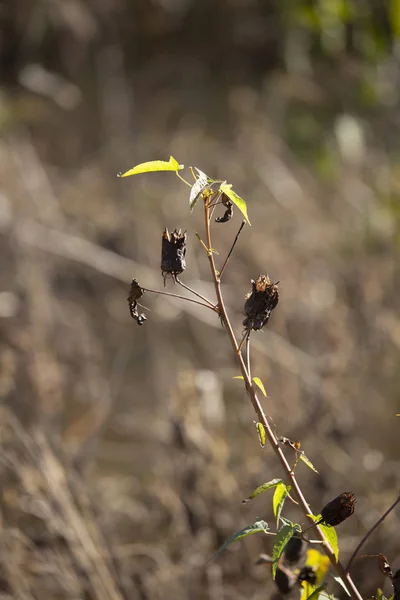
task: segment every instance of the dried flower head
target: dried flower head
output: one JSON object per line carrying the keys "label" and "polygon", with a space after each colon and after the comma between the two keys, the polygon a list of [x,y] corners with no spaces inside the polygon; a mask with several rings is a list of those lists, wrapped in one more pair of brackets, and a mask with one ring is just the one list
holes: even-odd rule
{"label": "dried flower head", "polygon": [[252,291],[246,298],[244,309],[245,318],[243,324],[246,330],[260,330],[268,321],[272,311],[278,303],[279,298],[278,289],[278,282],[272,283],[267,275],[260,275],[256,280],[252,280]]}
{"label": "dried flower head", "polygon": [[289,540],[284,549],[283,557],[284,557],[285,564],[292,566],[294,565],[298,566],[305,561],[307,549],[307,543],[297,535],[295,533]]}
{"label": "dried flower head", "polygon": [[232,218],[233,214],[233,204],[225,193],[222,193],[221,200],[222,203],[226,208],[224,215],[221,217],[216,217],[215,222],[219,223],[223,223],[228,221]]}
{"label": "dried flower head", "polygon": [[336,526],[353,514],[355,509],[356,498],[353,492],[344,492],[331,501],[326,505],[324,507],[321,512],[321,519],[317,522],[330,526]]}
{"label": "dried flower head", "polygon": [[309,584],[315,585],[317,581],[317,575],[313,567],[311,566],[305,565],[301,570],[298,575],[298,581],[299,583],[304,582],[311,583]]}
{"label": "dried flower head", "polygon": [[138,301],[142,296],[144,292],[143,288],[141,288],[136,279],[133,279],[131,283],[129,295],[127,299],[128,300],[130,313],[133,319],[137,322],[139,326],[143,325],[144,321],[146,320],[146,316],[143,313],[139,314],[137,309]]}
{"label": "dried flower head", "polygon": [[164,284],[167,277],[172,276],[173,278],[184,271],[186,267],[186,262],[185,258],[186,254],[186,233],[176,229],[170,234],[166,227],[162,235],[162,248],[161,269],[164,280]]}

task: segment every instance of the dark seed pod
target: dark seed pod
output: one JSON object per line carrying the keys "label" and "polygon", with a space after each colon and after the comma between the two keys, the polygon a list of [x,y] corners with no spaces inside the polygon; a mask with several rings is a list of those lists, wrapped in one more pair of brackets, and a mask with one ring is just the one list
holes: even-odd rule
{"label": "dark seed pod", "polygon": [[138,301],[142,296],[144,294],[144,290],[141,288],[136,279],[133,279],[131,283],[129,295],[127,299],[128,300],[130,313],[133,319],[137,322],[139,326],[143,325],[146,318],[144,314],[139,314],[137,308]]}
{"label": "dark seed pod", "polygon": [[298,581],[299,583],[304,582],[306,582],[314,585],[315,584],[317,580],[317,576],[314,570],[311,566],[304,566],[298,575]]}
{"label": "dark seed pod", "polygon": [[294,565],[299,566],[304,561],[305,561],[307,549],[307,543],[298,536],[296,535],[291,537],[284,550],[284,560],[287,565],[294,566]]}
{"label": "dark seed pod", "polygon": [[392,578],[392,583],[394,591],[394,595],[393,600],[400,600],[400,569],[398,569],[394,574]]}
{"label": "dark seed pod", "polygon": [[297,582],[297,577],[288,569],[282,566],[278,566],[276,572],[275,579],[275,583],[278,589],[281,594],[287,594],[292,591]]}
{"label": "dark seed pod", "polygon": [[356,500],[354,493],[346,492],[341,494],[327,504],[321,511],[321,519],[317,522],[330,526],[336,526],[349,517],[354,513]]}
{"label": "dark seed pod", "polygon": [[391,579],[392,579],[393,576],[390,564],[387,559],[384,555],[380,553],[378,556],[378,560],[379,568],[382,574],[383,574]]}
{"label": "dark seed pod", "polygon": [[223,223],[228,221],[232,218],[233,214],[233,204],[226,195],[224,192],[221,199],[222,203],[226,208],[226,211],[222,217],[216,217],[215,222],[219,223]]}
{"label": "dark seed pod", "polygon": [[273,284],[267,275],[260,275],[256,280],[252,280],[252,291],[247,297],[244,308],[244,313],[246,317],[243,322],[243,324],[246,330],[260,330],[268,321],[272,311],[278,303],[279,298],[277,282]]}
{"label": "dark seed pod", "polygon": [[184,271],[186,267],[186,262],[185,258],[186,254],[186,233],[176,229],[170,234],[166,227],[162,235],[162,248],[161,269],[164,280],[164,284],[167,277],[170,276],[174,277]]}

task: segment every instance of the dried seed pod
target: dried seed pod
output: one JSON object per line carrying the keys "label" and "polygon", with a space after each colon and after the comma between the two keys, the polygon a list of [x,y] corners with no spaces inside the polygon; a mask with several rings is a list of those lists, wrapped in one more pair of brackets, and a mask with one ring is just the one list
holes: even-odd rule
{"label": "dried seed pod", "polygon": [[285,547],[283,556],[286,564],[291,566],[295,565],[300,567],[300,563],[304,563],[306,557],[307,547],[307,543],[303,540],[297,535],[293,535]]}
{"label": "dried seed pod", "polygon": [[267,275],[260,275],[256,280],[252,280],[252,292],[247,296],[244,308],[244,313],[246,317],[243,322],[243,324],[246,330],[260,330],[268,321],[272,311],[278,303],[279,298],[278,289],[278,282],[272,283]]}
{"label": "dried seed pod", "polygon": [[321,512],[321,519],[316,523],[321,523],[330,526],[336,526],[353,514],[355,509],[356,498],[353,492],[344,492],[331,501],[326,505],[324,507]]}
{"label": "dried seed pod", "polygon": [[129,295],[127,299],[128,300],[130,313],[133,319],[137,322],[139,326],[143,325],[144,321],[146,320],[146,316],[143,313],[139,315],[137,308],[138,300],[143,296],[144,292],[143,288],[141,288],[136,279],[133,279],[131,283]]}
{"label": "dried seed pod", "polygon": [[186,262],[185,258],[186,254],[186,233],[176,229],[170,234],[166,227],[162,235],[162,248],[161,269],[164,280],[164,285],[167,277],[170,276],[174,277],[184,271],[186,267]]}
{"label": "dried seed pod", "polygon": [[226,211],[222,217],[217,217],[214,222],[221,223],[226,222],[230,220],[232,218],[233,214],[233,204],[225,193],[223,193],[221,198],[222,204],[226,207]]}
{"label": "dried seed pod", "polygon": [[394,591],[394,595],[393,600],[400,600],[400,569],[398,569],[394,574],[392,578],[392,583]]}
{"label": "dried seed pod", "polygon": [[387,559],[384,555],[380,553],[378,556],[378,560],[379,568],[382,574],[383,574],[391,579],[392,579],[393,576],[390,564]]}
{"label": "dried seed pod", "polygon": [[317,576],[315,571],[314,570],[311,566],[304,566],[298,575],[298,581],[299,583],[304,582],[311,583],[309,584],[315,585],[317,580]]}

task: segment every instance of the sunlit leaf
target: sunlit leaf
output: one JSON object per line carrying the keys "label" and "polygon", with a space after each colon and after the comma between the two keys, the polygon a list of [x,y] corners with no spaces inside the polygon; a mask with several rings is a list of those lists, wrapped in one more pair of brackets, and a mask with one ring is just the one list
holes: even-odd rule
{"label": "sunlit leaf", "polygon": [[242,379],[243,381],[244,377],[242,376],[234,376],[233,379]]}
{"label": "sunlit leaf", "polygon": [[301,460],[312,470],[316,473],[318,473],[318,472],[311,462],[304,453],[301,453],[299,456],[300,460]]}
{"label": "sunlit leaf", "polygon": [[274,562],[272,565],[272,574],[274,580],[275,578],[278,561],[281,556],[284,549],[290,539],[297,530],[296,526],[284,524],[278,532],[275,537],[274,544],[272,552],[272,558]]}
{"label": "sunlit leaf", "polygon": [[264,425],[261,422],[257,422],[256,425],[258,435],[260,443],[261,448],[265,448],[266,436]]}
{"label": "sunlit leaf", "polygon": [[312,567],[316,577],[316,584],[317,586],[322,583],[326,575],[330,565],[329,558],[325,554],[321,554],[318,550],[311,548],[307,550],[306,566]]}
{"label": "sunlit leaf", "polygon": [[247,206],[245,201],[232,190],[232,184],[228,184],[224,181],[220,186],[220,190],[234,203],[241,212],[245,218],[249,225],[251,225],[248,217],[247,210]]}
{"label": "sunlit leaf", "polygon": [[316,590],[316,586],[308,582],[303,582],[301,583],[302,591],[300,599],[301,600],[307,600],[310,595]]}
{"label": "sunlit leaf", "polygon": [[228,546],[228,545],[245,537],[256,533],[261,532],[267,533],[269,530],[268,524],[263,520],[257,520],[254,524],[250,525],[235,533],[219,548],[209,560],[208,563],[212,560]]}
{"label": "sunlit leaf", "polygon": [[119,177],[125,177],[138,174],[151,172],[166,171],[178,171],[184,168],[184,165],[181,165],[171,156],[168,162],[159,160],[146,162],[137,165],[123,174],[118,174]]}
{"label": "sunlit leaf", "polygon": [[337,561],[338,561],[339,551],[337,535],[334,527],[332,526],[328,526],[321,524],[319,526],[331,547],[334,553],[336,560]]}
{"label": "sunlit leaf", "polygon": [[326,589],[327,585],[327,583],[323,583],[322,585],[312,591],[312,593],[307,596],[306,597],[304,600],[317,600],[320,594]]}
{"label": "sunlit leaf", "polygon": [[291,487],[286,485],[286,484],[282,482],[277,485],[274,493],[273,500],[273,509],[274,515],[276,518],[278,524],[279,520],[283,506],[287,496],[290,491]]}
{"label": "sunlit leaf", "polygon": [[253,377],[253,380],[254,382],[259,388],[265,397],[267,397],[267,394],[264,386],[260,378],[256,377]]}
{"label": "sunlit leaf", "polygon": [[206,190],[209,185],[210,178],[202,171],[195,167],[196,171],[197,171],[198,177],[191,189],[189,203],[190,210],[193,210],[194,207],[202,193]]}
{"label": "sunlit leaf", "polygon": [[344,590],[346,594],[350,597],[351,597],[351,595],[349,591],[346,586],[341,577],[337,576],[333,576],[333,578]]}
{"label": "sunlit leaf", "polygon": [[275,487],[279,484],[284,482],[283,481],[282,479],[274,479],[270,481],[263,484],[255,489],[249,497],[242,501],[244,504],[255,498],[255,497],[271,488]]}

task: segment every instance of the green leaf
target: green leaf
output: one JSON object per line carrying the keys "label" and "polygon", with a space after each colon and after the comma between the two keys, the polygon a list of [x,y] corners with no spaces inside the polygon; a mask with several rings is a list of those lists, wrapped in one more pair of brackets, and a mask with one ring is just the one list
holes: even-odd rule
{"label": "green leaf", "polygon": [[265,448],[266,436],[264,425],[261,422],[257,422],[256,425],[258,435],[260,443],[261,448]]}
{"label": "green leaf", "polygon": [[251,224],[248,218],[247,210],[247,206],[245,201],[231,189],[233,184],[228,184],[224,181],[220,186],[219,190],[226,194],[226,195],[237,207],[241,212],[250,226]]}
{"label": "green leaf", "polygon": [[118,177],[125,177],[142,173],[154,172],[163,171],[178,171],[184,168],[184,165],[181,165],[171,156],[168,162],[159,160],[142,163],[137,165],[123,174],[118,174]]}
{"label": "green leaf", "polygon": [[198,174],[198,178],[192,187],[190,194],[189,203],[190,210],[192,211],[202,193],[209,187],[210,178],[204,173],[202,171],[195,167]]}
{"label": "green leaf", "polygon": [[217,555],[225,549],[228,545],[245,537],[256,533],[261,532],[267,533],[269,530],[268,524],[263,520],[258,520],[253,524],[242,529],[231,536],[214,554],[209,560],[208,562],[212,561]]}
{"label": "green leaf", "polygon": [[250,496],[242,501],[243,504],[245,504],[260,494],[266,491],[267,490],[277,486],[278,484],[283,483],[283,479],[274,479],[270,481],[263,484],[255,489]]}
{"label": "green leaf", "polygon": [[274,493],[273,500],[273,507],[274,515],[277,520],[278,525],[283,506],[287,496],[290,491],[291,487],[286,485],[286,484],[282,482],[277,485]]}
{"label": "green leaf", "polygon": [[299,456],[300,460],[301,460],[312,470],[316,473],[318,473],[318,472],[311,462],[304,453],[301,453]]}
{"label": "green leaf", "polygon": [[322,591],[323,592],[327,586],[327,583],[324,583],[316,589],[309,595],[307,596],[306,600],[313,600],[311,599],[317,600],[317,599]]}
{"label": "green leaf", "polygon": [[253,380],[254,382],[259,388],[265,397],[267,397],[267,394],[264,386],[260,378],[256,377],[253,377]]}
{"label": "green leaf", "polygon": [[336,561],[338,561],[339,551],[337,535],[334,527],[332,526],[328,526],[321,524],[319,526],[321,529],[324,535],[332,548],[333,551],[336,559]]}
{"label": "green leaf", "polygon": [[341,577],[337,576],[333,576],[333,579],[340,585],[341,585],[344,590],[349,597],[351,597],[351,595],[349,591],[346,586]]}
{"label": "green leaf", "polygon": [[236,376],[232,378],[235,379],[239,379],[244,380],[244,377],[242,376]]}
{"label": "green leaf", "polygon": [[279,557],[280,558],[285,547],[297,529],[298,528],[292,525],[285,524],[281,528],[276,535],[272,552],[272,557],[273,561],[272,568],[272,574],[274,580],[276,573]]}

